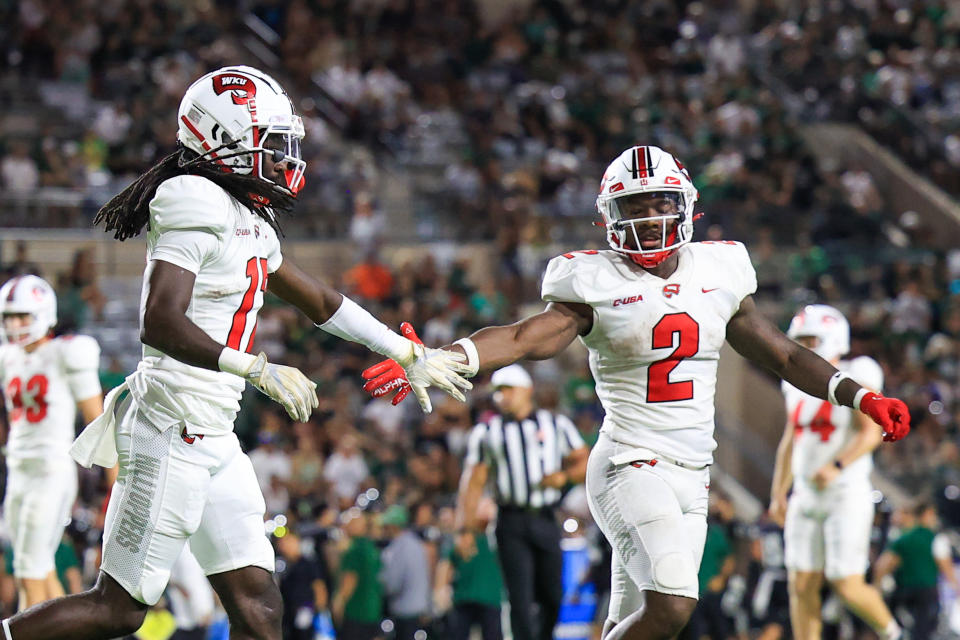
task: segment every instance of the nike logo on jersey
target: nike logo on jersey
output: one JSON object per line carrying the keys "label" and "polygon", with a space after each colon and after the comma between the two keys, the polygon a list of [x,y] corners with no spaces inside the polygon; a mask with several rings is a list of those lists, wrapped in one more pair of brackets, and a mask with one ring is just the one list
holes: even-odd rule
{"label": "nike logo on jersey", "polygon": [[626,305],[635,303],[643,300],[643,296],[638,294],[636,295],[630,296],[614,300],[613,305],[614,307]]}
{"label": "nike logo on jersey", "polygon": [[718,290],[719,288],[720,287],[716,287],[714,288],[702,288],[702,293],[707,293]]}

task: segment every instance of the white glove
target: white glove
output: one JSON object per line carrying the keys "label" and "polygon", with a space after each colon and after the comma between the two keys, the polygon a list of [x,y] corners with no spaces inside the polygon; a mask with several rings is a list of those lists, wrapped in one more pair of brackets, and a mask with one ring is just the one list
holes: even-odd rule
{"label": "white glove", "polygon": [[465,402],[466,398],[460,389],[467,390],[472,389],[472,383],[460,374],[471,374],[471,368],[465,363],[467,359],[463,354],[441,349],[427,348],[411,341],[411,353],[408,358],[397,358],[397,363],[402,367],[423,411],[429,414],[433,409],[427,390],[431,386],[437,387],[459,401]]}
{"label": "white glove", "polygon": [[291,418],[300,422],[308,421],[313,410],[319,403],[315,390],[317,385],[310,380],[299,370],[293,367],[272,364],[268,362],[266,354],[262,352],[255,356],[225,347],[219,358],[220,369],[244,378],[263,393],[283,406]]}

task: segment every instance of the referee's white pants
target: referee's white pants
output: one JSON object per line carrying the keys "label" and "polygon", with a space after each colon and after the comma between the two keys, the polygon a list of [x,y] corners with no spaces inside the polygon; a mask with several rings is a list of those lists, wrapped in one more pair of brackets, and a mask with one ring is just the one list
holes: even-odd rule
{"label": "referee's white pants", "polygon": [[688,469],[657,459],[656,463],[645,462],[652,452],[641,453],[627,461],[622,455],[636,448],[615,442],[602,432],[590,455],[586,480],[587,492],[591,513],[613,548],[611,592],[608,619],[616,623],[643,606],[642,591],[648,590],[693,598],[698,598],[698,571],[704,547],[708,506],[709,469]]}

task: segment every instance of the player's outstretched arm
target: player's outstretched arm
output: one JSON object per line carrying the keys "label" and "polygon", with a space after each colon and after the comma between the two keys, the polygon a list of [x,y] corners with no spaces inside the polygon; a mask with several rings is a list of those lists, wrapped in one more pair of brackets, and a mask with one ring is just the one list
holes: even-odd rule
{"label": "player's outstretched arm", "polygon": [[166,261],[154,259],[148,264],[144,277],[149,281],[141,332],[141,341],[184,363],[216,371],[221,370],[244,378],[265,394],[284,406],[291,418],[305,422],[318,404],[314,384],[295,368],[271,364],[263,353],[256,356],[220,345],[185,315],[192,297],[195,273]]}
{"label": "player's outstretched arm", "polygon": [[[524,359],[540,360],[555,356],[565,349],[577,336],[587,334],[592,326],[592,309],[586,304],[565,302],[551,302],[544,311],[510,325],[489,327],[480,330],[469,336],[443,348],[465,356],[468,368],[467,375],[474,376],[480,371],[492,371]],[[392,360],[385,360],[365,370],[362,375],[367,381],[363,388],[374,397],[381,397],[395,390],[393,405],[397,404],[405,398],[410,388],[408,381],[402,370]],[[408,323],[403,323],[408,327],[403,331],[414,339],[419,340]]]}
{"label": "player's outstretched arm", "polygon": [[[578,335],[586,335],[592,326],[592,309],[583,303],[550,302],[544,311],[510,325],[489,327],[480,330],[468,337],[476,347],[478,358],[478,372],[494,371],[520,360],[542,360],[552,358],[568,347]],[[463,351],[463,347],[455,344],[450,349]]]}
{"label": "player's outstretched arm", "polygon": [[741,303],[739,311],[728,321],[726,338],[732,347],[744,357],[765,367],[803,392],[836,404],[854,408],[865,413],[883,427],[885,441],[901,440],[910,430],[909,414],[906,405],[897,398],[886,398],[863,387],[816,354],[791,340],[759,312],[751,297],[747,296]]}
{"label": "player's outstretched arm", "polygon": [[300,309],[320,328],[343,339],[359,343],[399,364],[417,396],[423,410],[429,413],[432,409],[426,389],[431,386],[437,387],[460,401],[466,400],[462,391],[473,386],[462,374],[467,372],[464,355],[424,347],[421,343],[410,340],[395,333],[357,304],[319,280],[310,276],[289,260],[285,260],[271,276],[267,284],[271,291]]}

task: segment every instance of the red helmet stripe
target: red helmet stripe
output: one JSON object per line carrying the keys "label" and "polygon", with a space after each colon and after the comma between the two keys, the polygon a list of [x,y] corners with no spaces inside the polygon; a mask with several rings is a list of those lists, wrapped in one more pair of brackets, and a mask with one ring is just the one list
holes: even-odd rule
{"label": "red helmet stripe", "polygon": [[205,138],[201,133],[185,116],[181,116],[181,120],[194,136],[195,135],[203,147],[216,162],[222,165],[225,163],[217,156],[216,152],[211,151],[211,148]]}
{"label": "red helmet stripe", "polygon": [[648,155],[647,146],[636,148],[636,157],[637,175],[634,177],[644,178],[648,178]]}
{"label": "red helmet stripe", "polygon": [[14,298],[15,291],[19,283],[23,276],[18,276],[14,278],[14,279],[6,299],[7,302],[13,302]]}

